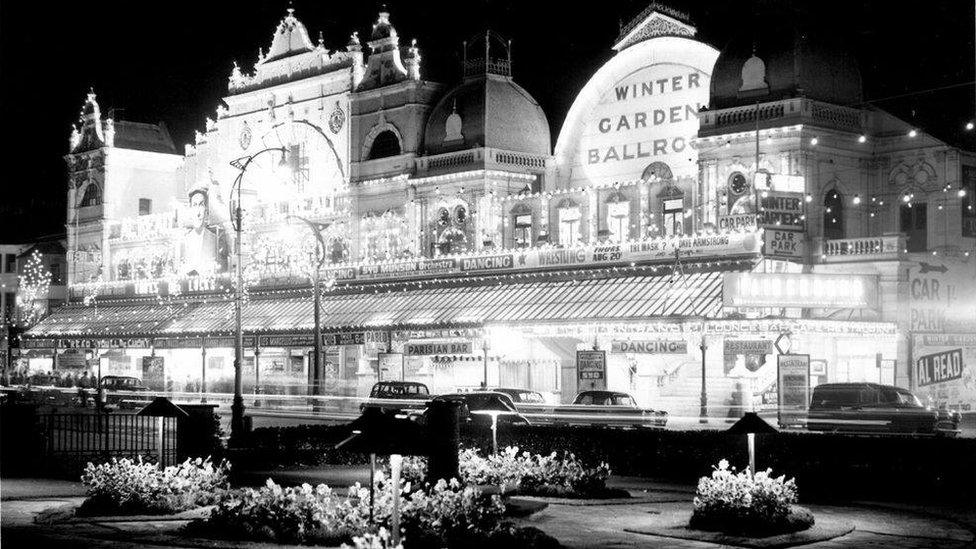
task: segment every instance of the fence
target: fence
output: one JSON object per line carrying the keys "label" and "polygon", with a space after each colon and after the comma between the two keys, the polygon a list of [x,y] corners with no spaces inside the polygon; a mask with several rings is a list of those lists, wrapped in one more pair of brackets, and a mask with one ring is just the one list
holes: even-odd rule
{"label": "fence", "polygon": [[[160,418],[127,414],[116,414],[52,413],[38,416],[42,439],[41,458],[44,469],[57,472],[62,471],[68,473],[82,470],[87,462],[104,462],[114,458],[133,458],[140,455],[151,461],[161,462],[165,466],[177,463],[177,420],[173,418]],[[163,437],[158,436],[161,427]]]}

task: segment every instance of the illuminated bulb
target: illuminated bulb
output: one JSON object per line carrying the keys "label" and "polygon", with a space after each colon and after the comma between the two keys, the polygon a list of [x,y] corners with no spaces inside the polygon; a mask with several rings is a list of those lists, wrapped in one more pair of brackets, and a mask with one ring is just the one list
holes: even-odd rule
{"label": "illuminated bulb", "polygon": [[806,194],[805,197],[805,202],[809,203],[812,202],[812,198],[813,199],[811,194]]}
{"label": "illuminated bulb", "polygon": [[764,198],[768,198],[769,194],[767,190],[763,190],[761,193],[761,197]]}
{"label": "illuminated bulb", "polygon": [[911,129],[908,133],[908,137],[912,138],[916,137],[918,133],[917,130],[913,129]]}
{"label": "illuminated bulb", "polygon": [[961,198],[965,197],[967,193],[965,189],[959,189],[957,192],[958,197]]}
{"label": "illuminated bulb", "polygon": [[861,203],[861,199],[859,195],[860,194],[855,194],[855,195],[853,198],[853,203],[854,205],[858,205]]}
{"label": "illuminated bulb", "polygon": [[866,143],[868,139],[868,136],[864,135],[861,135],[863,136],[857,138],[857,142],[860,143]]}
{"label": "illuminated bulb", "polygon": [[966,123],[965,128],[968,131],[972,131],[976,126],[974,126],[974,122],[971,121]]}
{"label": "illuminated bulb", "polygon": [[810,144],[813,146],[815,146],[817,145],[819,141],[817,137],[815,137],[810,140]]}
{"label": "illuminated bulb", "polygon": [[906,194],[902,196],[902,201],[906,203],[908,203],[911,199],[910,195],[908,194]]}

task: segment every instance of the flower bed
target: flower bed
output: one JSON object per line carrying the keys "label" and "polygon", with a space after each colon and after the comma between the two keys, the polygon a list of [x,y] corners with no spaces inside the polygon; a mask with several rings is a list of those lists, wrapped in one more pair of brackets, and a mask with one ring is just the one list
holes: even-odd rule
{"label": "flower bed", "polygon": [[[394,487],[381,473],[377,478],[373,522],[369,522],[369,491],[357,483],[341,495],[325,485],[284,488],[269,480],[262,488],[226,491],[222,493],[208,519],[195,521],[187,527],[186,533],[190,535],[242,540],[330,545],[354,543],[358,547],[389,547],[380,532],[380,528],[389,529],[391,525]],[[560,546],[553,539],[531,529],[519,528],[503,521],[505,508],[499,496],[485,494],[477,488],[463,486],[454,479],[419,489],[408,481],[401,481],[401,530],[405,549],[422,549],[498,547],[501,540],[509,544],[503,546],[529,549]]]}
{"label": "flower bed", "polygon": [[118,514],[173,514],[212,503],[218,493],[227,487],[227,476],[230,466],[225,462],[215,466],[209,459],[187,460],[181,464],[160,469],[155,463],[143,462],[141,456],[135,460],[113,458],[110,462],[97,465],[88,462],[80,481],[87,486],[87,497],[76,514],[83,516]]}
{"label": "flower bed", "polygon": [[795,505],[797,500],[797,491],[794,479],[787,480],[782,476],[775,478],[771,476],[771,469],[751,475],[748,469],[736,473],[726,460],[721,460],[709,477],[702,477],[699,481],[694,502],[694,509],[689,526],[696,529],[753,536],[768,536],[807,529],[815,522],[809,510]]}
{"label": "flower bed", "polygon": [[[587,467],[572,453],[542,455],[519,451],[519,447],[509,446],[500,453],[483,457],[477,449],[464,449],[459,454],[459,474],[462,483],[472,485],[495,485],[504,486],[523,495],[569,498],[629,497],[627,491],[608,489],[606,483],[611,473],[610,467],[603,461],[593,468]],[[419,457],[409,457],[404,460],[404,478],[416,483],[422,482],[426,474],[426,459]]]}

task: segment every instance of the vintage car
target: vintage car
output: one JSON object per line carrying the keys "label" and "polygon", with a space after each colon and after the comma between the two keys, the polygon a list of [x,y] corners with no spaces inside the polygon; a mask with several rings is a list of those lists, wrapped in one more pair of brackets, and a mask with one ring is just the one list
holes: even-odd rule
{"label": "vintage car", "polygon": [[828,383],[814,387],[807,417],[808,430],[835,432],[913,434],[925,434],[945,436],[956,436],[959,432],[960,413],[952,411],[933,409],[922,404],[916,396],[907,389],[873,383]]}
{"label": "vintage car", "polygon": [[370,407],[401,410],[417,410],[422,409],[430,398],[428,387],[424,383],[405,381],[382,381],[374,384],[366,401],[360,405],[360,412]]}
{"label": "vintage car", "polygon": [[508,395],[500,392],[486,391],[471,392],[439,395],[433,398],[430,402],[447,400],[460,403],[459,417],[461,425],[469,424],[479,426],[490,426],[492,422],[492,412],[496,412],[498,425],[530,424],[529,420],[519,412],[512,400]]}
{"label": "vintage car", "polygon": [[545,404],[545,400],[541,393],[525,389],[509,388],[490,388],[485,390],[479,390],[479,392],[485,391],[502,393],[509,396],[516,405],[525,404]]}
{"label": "vintage car", "polygon": [[663,427],[667,425],[668,412],[642,408],[638,406],[634,398],[627,393],[615,391],[591,390],[577,393],[572,405],[555,407],[553,423],[567,425],[597,425],[619,427]]}
{"label": "vintage car", "polygon": [[148,393],[149,389],[145,387],[139,378],[128,376],[107,375],[100,378],[98,389],[98,398],[102,398],[102,404],[108,406],[117,406],[121,408],[133,408],[143,405],[152,399],[148,396],[141,393]]}

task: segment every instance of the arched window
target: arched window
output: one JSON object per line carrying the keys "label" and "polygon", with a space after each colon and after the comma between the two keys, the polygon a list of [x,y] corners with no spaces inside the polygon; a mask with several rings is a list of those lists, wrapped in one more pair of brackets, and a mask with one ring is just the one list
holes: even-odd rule
{"label": "arched window", "polygon": [[93,182],[88,184],[83,197],[81,204],[82,207],[99,205],[101,201],[100,189],[96,183]]}
{"label": "arched window", "polygon": [[394,156],[401,154],[401,149],[399,140],[395,133],[389,129],[378,134],[373,141],[369,151],[368,160],[372,160]]}
{"label": "arched window", "polygon": [[673,179],[672,171],[668,165],[660,161],[656,161],[648,165],[642,173],[641,179],[645,181],[669,181]]}
{"label": "arched window", "polygon": [[835,189],[831,189],[825,194],[823,204],[824,208],[823,213],[823,235],[825,239],[841,239],[845,238],[844,223],[844,206],[843,195]]}

